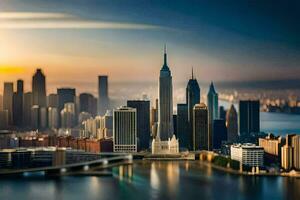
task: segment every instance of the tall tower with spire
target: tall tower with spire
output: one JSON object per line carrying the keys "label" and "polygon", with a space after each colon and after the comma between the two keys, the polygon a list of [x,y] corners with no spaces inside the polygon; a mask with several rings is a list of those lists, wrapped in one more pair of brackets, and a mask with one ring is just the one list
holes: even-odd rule
{"label": "tall tower with spire", "polygon": [[172,83],[172,79],[171,72],[167,64],[167,58],[166,45],[164,48],[164,62],[162,67],[160,71],[159,84],[159,89],[158,93],[159,97],[159,104],[158,125],[158,132],[157,137],[159,137],[161,141],[165,141],[167,140],[173,136],[173,100]]}
{"label": "tall tower with spire", "polygon": [[187,134],[188,144],[188,149],[192,150],[193,146],[193,132],[192,128],[193,120],[193,109],[195,105],[200,103],[200,88],[196,78],[194,78],[193,67],[192,70],[192,74],[191,79],[189,79],[186,89],[186,101],[188,108],[188,119],[189,129],[188,133],[184,133]]}
{"label": "tall tower with spire", "polygon": [[212,150],[212,146],[213,130],[213,122],[214,120],[219,118],[218,101],[218,93],[216,93],[213,83],[214,82],[211,82],[208,94],[207,95],[208,114],[209,134],[209,150]]}

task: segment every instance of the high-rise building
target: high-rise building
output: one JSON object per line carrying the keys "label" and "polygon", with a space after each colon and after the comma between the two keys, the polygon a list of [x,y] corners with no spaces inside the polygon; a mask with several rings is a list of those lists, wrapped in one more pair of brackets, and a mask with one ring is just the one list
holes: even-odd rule
{"label": "high-rise building", "polygon": [[48,110],[48,127],[51,129],[57,129],[58,127],[58,108],[56,107],[49,107]]}
{"label": "high-rise building", "polygon": [[268,155],[268,154],[277,158],[277,157],[281,157],[281,148],[283,144],[281,137],[275,137],[274,135],[270,134],[268,134],[268,136],[264,138],[259,138],[259,146],[264,148],[266,155]]}
{"label": "high-rise building", "polygon": [[64,108],[61,112],[61,127],[65,129],[69,129],[74,127],[75,123],[75,105],[76,104],[68,102],[70,103],[65,103]]}
{"label": "high-rise building", "polygon": [[102,76],[98,76],[98,115],[99,115],[103,116],[109,108],[109,104],[108,89],[108,76],[104,75],[100,75]]}
{"label": "high-rise building", "polygon": [[39,123],[39,127],[41,130],[45,130],[48,126],[48,111],[46,107],[40,107],[40,114],[39,118],[40,116]]}
{"label": "high-rise building", "polygon": [[188,108],[187,104],[177,104],[177,137],[180,142],[180,148],[191,150],[193,149],[193,139],[194,138],[190,137],[189,131],[188,114]]}
{"label": "high-rise building", "polygon": [[113,146],[114,152],[137,152],[137,112],[135,108],[125,107],[125,106],[114,110],[113,113]]}
{"label": "high-rise building", "polygon": [[39,129],[40,119],[40,107],[37,105],[33,105],[31,109],[31,128],[32,130],[36,130]]}
{"label": "high-rise building", "polygon": [[47,98],[47,107],[57,108],[59,107],[58,104],[59,106],[58,99],[58,95],[56,94],[49,94]]}
{"label": "high-rise building", "polygon": [[155,107],[152,107],[151,110],[151,114],[150,118],[151,117],[150,121],[151,129],[151,134],[152,138],[155,138],[157,133],[157,129],[158,115],[158,99],[156,99],[155,102]]}
{"label": "high-rise building", "polygon": [[75,88],[59,88],[57,89],[58,101],[58,106],[59,112],[63,109],[64,109],[65,104],[68,103],[74,103],[75,105],[76,96],[76,92]]}
{"label": "high-rise building", "polygon": [[32,80],[32,95],[33,105],[37,105],[41,107],[46,107],[46,80],[45,76],[42,71],[41,69],[37,69],[35,74],[33,75]]}
{"label": "high-rise building", "polygon": [[248,144],[239,144],[231,145],[230,154],[231,152],[231,159],[239,161],[241,164],[252,167],[262,167],[264,164],[264,149],[261,147],[254,145],[256,144],[252,144],[246,143]]}
{"label": "high-rise building", "polygon": [[137,138],[138,150],[144,150],[149,149],[150,139],[150,101],[148,100],[128,100],[127,102],[127,106],[133,108],[135,108],[137,113]]}
{"label": "high-rise building", "polygon": [[226,126],[225,121],[224,119],[215,119],[213,122],[213,149],[221,149],[222,142],[226,142],[227,140],[227,130]]}
{"label": "high-rise building", "polygon": [[8,110],[0,110],[0,130],[4,130],[8,129]]}
{"label": "high-rise building", "polygon": [[258,100],[249,100],[245,101],[240,101],[239,104],[239,124],[240,136],[243,137],[249,137],[251,133],[256,133],[260,132],[260,104]]}
{"label": "high-rise building", "polygon": [[237,141],[238,137],[238,116],[233,104],[232,104],[229,110],[227,111],[226,116],[227,135],[227,141],[231,143],[233,143]]}
{"label": "high-rise building", "polygon": [[193,150],[208,150],[209,146],[208,129],[208,111],[207,107],[204,103],[200,103],[195,105],[193,111]]}
{"label": "high-rise building", "polygon": [[300,135],[294,135],[296,136],[292,137],[292,141],[293,155],[293,166],[296,170],[300,170]]}
{"label": "high-rise building", "polygon": [[5,82],[4,85],[3,102],[3,109],[8,111],[8,124],[11,125],[12,125],[13,121],[13,83],[9,82]]}
{"label": "high-rise building", "polygon": [[167,55],[165,51],[164,56],[164,63],[160,71],[159,84],[159,103],[158,124],[158,131],[157,138],[158,136],[161,140],[165,141],[172,137],[173,135],[173,94],[172,79],[171,72],[167,64]]}
{"label": "high-rise building", "polygon": [[188,107],[188,132],[186,133],[188,138],[188,149],[190,149],[190,151],[193,147],[193,109],[195,105],[200,103],[200,88],[196,78],[194,78],[193,69],[192,70],[192,75],[191,79],[189,79],[186,89],[186,103]]}
{"label": "high-rise building", "polygon": [[164,63],[160,71],[159,84],[159,98],[158,121],[158,125],[156,138],[152,142],[152,153],[154,154],[179,153],[179,145],[174,134],[173,125],[173,94],[172,79],[171,72],[167,64],[167,56],[166,49],[165,47],[164,56]]}
{"label": "high-rise building", "polygon": [[282,146],[281,149],[281,167],[285,170],[291,170],[293,166],[293,148],[290,146],[286,144],[287,145]]}
{"label": "high-rise building", "polygon": [[209,150],[212,150],[212,146],[213,130],[213,120],[218,119],[219,117],[219,115],[218,110],[219,112],[218,103],[218,95],[215,90],[213,83],[211,83],[210,86],[209,91],[207,95],[207,99],[208,115],[208,121],[209,129],[208,127],[209,133],[209,138],[208,136],[209,142]]}
{"label": "high-rise building", "polygon": [[17,83],[17,91],[14,93],[13,98],[13,119],[14,125],[20,128],[23,124],[23,95],[24,91],[23,80],[18,80]]}
{"label": "high-rise building", "polygon": [[96,114],[95,110],[97,105],[94,104],[95,102],[94,98],[95,99],[93,95],[88,93],[83,93],[79,95],[80,107],[80,112],[86,112],[92,114],[90,115],[94,115]]}
{"label": "high-rise building", "polygon": [[32,93],[30,92],[26,92],[28,93],[24,93],[23,102],[23,123],[24,127],[28,127],[27,128],[31,127],[31,116],[32,100]]}
{"label": "high-rise building", "polygon": [[225,106],[220,106],[219,109],[219,119],[223,119],[226,120],[226,111],[224,107]]}

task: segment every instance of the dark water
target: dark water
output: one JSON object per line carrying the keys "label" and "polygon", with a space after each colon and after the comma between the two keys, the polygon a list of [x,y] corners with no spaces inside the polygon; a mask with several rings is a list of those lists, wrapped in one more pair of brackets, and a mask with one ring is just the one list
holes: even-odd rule
{"label": "dark water", "polygon": [[25,178],[11,179],[0,179],[0,199],[12,199],[33,200],[38,199],[49,200],[56,199],[54,200],[69,199],[73,200],[80,199],[86,200],[101,199],[205,199],[299,199],[300,195],[300,179],[277,177],[247,177],[227,174],[210,168],[203,165],[196,161],[188,162],[159,162],[141,161],[134,164],[131,171],[128,167],[114,168],[114,177],[64,177],[57,179],[48,179],[41,176],[31,176]]}

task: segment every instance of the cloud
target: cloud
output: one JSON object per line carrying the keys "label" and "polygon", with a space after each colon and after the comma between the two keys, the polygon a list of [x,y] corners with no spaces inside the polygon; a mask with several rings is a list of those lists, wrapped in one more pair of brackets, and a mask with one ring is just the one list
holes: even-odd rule
{"label": "cloud", "polygon": [[138,29],[158,29],[162,27],[153,25],[130,23],[110,22],[106,21],[90,20],[83,19],[75,16],[62,13],[48,13],[26,12],[5,12],[0,14],[0,29]]}

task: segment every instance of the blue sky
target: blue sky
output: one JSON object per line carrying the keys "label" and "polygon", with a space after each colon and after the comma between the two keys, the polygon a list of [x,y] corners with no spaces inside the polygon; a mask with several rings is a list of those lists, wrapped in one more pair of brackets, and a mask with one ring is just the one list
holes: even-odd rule
{"label": "blue sky", "polygon": [[[168,45],[169,61],[175,81],[185,81],[190,75],[191,67],[194,66],[197,77],[201,81],[207,82],[211,80],[222,81],[286,80],[299,78],[300,74],[300,3],[296,1],[223,1],[134,0],[0,0],[0,10],[4,17],[0,18],[0,33],[2,45],[0,49],[0,66],[25,67],[24,72],[16,75],[25,79],[32,74],[33,68],[40,66],[49,74],[49,81],[58,84],[71,83],[80,79],[88,82],[90,77],[95,74],[105,73],[110,75],[114,81],[156,81],[159,69],[162,63],[162,51],[164,42]],[[66,73],[64,80],[58,80],[56,73]],[[13,75],[6,75],[3,79],[10,79]],[[34,14],[29,18],[23,13]],[[20,14],[19,18],[12,15]]]}

